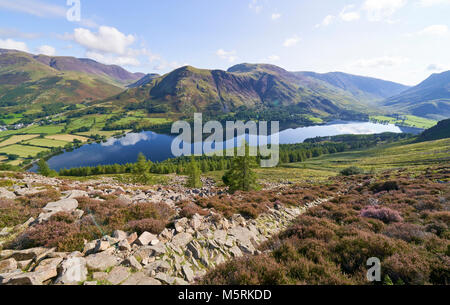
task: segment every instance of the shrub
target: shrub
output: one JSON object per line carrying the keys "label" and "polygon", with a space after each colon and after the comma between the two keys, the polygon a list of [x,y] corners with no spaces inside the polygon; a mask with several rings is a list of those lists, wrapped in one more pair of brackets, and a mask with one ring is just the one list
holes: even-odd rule
{"label": "shrub", "polygon": [[343,169],[343,170],[340,171],[340,173],[342,176],[346,176],[359,175],[364,173],[364,170],[361,168],[354,166]]}
{"label": "shrub", "polygon": [[387,182],[382,182],[373,184],[369,189],[375,193],[378,193],[384,191],[388,191],[399,190],[399,187],[397,181],[385,181]]}
{"label": "shrub", "polygon": [[418,225],[407,223],[395,223],[388,226],[383,233],[385,235],[394,238],[401,239],[409,243],[413,242],[414,243],[422,243],[427,235],[423,227]]}
{"label": "shrub", "polygon": [[367,207],[361,211],[360,216],[364,217],[377,219],[383,221],[384,223],[399,222],[403,221],[403,220],[399,213],[395,210],[390,209],[385,207],[377,208],[379,207],[368,206],[370,207]]}
{"label": "shrub", "polygon": [[167,221],[160,220],[154,219],[143,219],[139,220],[135,220],[128,222],[127,227],[126,225],[127,230],[131,231],[136,232],[141,235],[144,232],[149,232],[154,234],[158,234],[162,232],[166,226],[167,225]]}
{"label": "shrub", "polygon": [[197,214],[205,216],[209,214],[210,213],[202,209],[197,205],[191,202],[184,202],[186,203],[182,203],[182,208],[180,212],[180,217],[192,218],[195,214]]}

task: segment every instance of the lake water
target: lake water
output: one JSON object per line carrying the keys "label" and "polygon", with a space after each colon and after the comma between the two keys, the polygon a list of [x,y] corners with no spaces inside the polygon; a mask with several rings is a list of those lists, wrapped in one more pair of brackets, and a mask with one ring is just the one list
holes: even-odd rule
{"label": "lake water", "polygon": [[[80,148],[52,157],[48,162],[49,166],[55,170],[66,168],[114,164],[134,163],[137,159],[137,155],[141,152],[154,162],[160,162],[170,158],[174,157],[171,152],[171,146],[173,139],[178,135],[169,135],[159,134],[152,132],[143,132],[139,133],[130,133],[121,138],[111,138],[107,142],[99,144],[97,143],[85,145]],[[284,130],[279,133],[280,144],[289,144],[302,143],[305,139],[323,136],[330,136],[346,134],[373,134],[386,132],[403,133],[401,132],[416,133],[420,132],[420,129],[398,127],[394,125],[387,125],[365,122],[334,122],[327,125],[304,127]],[[236,143],[242,143],[243,135],[232,142]],[[31,171],[36,171],[36,166],[31,169]]]}

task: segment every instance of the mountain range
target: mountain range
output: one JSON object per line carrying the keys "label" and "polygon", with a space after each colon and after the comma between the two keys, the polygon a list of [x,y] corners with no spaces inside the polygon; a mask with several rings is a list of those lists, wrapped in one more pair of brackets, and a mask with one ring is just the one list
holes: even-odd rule
{"label": "mountain range", "polygon": [[182,67],[164,75],[152,74],[132,73],[118,66],[102,64],[90,59],[36,55],[18,51],[0,49],[0,107],[20,107],[58,102],[69,104],[95,101],[112,103],[120,106],[148,102],[164,106],[174,112],[185,113],[196,111],[205,111],[211,113],[225,113],[234,111],[243,106],[247,109],[276,109],[293,106],[305,113],[321,117],[326,117],[342,111],[351,111],[375,114],[401,113],[436,119],[440,119],[450,117],[450,71],[433,75],[415,87],[410,87],[389,81],[337,72],[321,74],[313,72],[290,72],[276,66],[267,64],[237,64],[226,71],[199,69],[189,66]]}

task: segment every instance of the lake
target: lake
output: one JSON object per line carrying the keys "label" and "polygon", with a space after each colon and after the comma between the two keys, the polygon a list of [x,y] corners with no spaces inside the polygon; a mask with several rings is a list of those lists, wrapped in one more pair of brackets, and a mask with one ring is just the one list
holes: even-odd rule
{"label": "lake", "polygon": [[[174,157],[171,152],[171,146],[173,139],[178,135],[169,135],[159,134],[152,132],[143,132],[139,133],[130,133],[123,137],[119,138],[112,138],[103,143],[98,143],[88,144],[74,150],[52,157],[48,162],[49,166],[56,171],[67,168],[113,164],[134,163],[137,159],[137,155],[141,152],[154,162],[160,162],[170,158]],[[421,129],[400,127],[391,124],[387,125],[368,122],[333,122],[326,125],[303,127],[283,130],[279,134],[280,144],[289,144],[302,143],[305,139],[323,136],[330,136],[346,134],[373,134],[386,132],[403,133],[419,133]],[[232,142],[238,143],[242,143],[243,135]],[[35,171],[36,165],[30,170]]]}

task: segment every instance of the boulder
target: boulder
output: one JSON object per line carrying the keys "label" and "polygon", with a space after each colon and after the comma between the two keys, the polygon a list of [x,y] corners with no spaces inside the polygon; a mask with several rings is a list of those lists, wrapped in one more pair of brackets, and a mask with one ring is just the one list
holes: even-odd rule
{"label": "boulder", "polygon": [[52,212],[70,212],[76,210],[78,206],[78,201],[75,199],[64,199],[57,201],[48,203],[43,209],[44,211],[49,213]]}
{"label": "boulder", "polygon": [[103,252],[95,254],[91,255],[90,255],[85,258],[88,269],[96,271],[102,271],[106,270],[111,267],[117,266],[120,262],[118,258],[114,256],[108,254],[104,252]]}
{"label": "boulder", "polygon": [[120,241],[118,245],[119,250],[124,251],[131,251],[131,247],[127,240],[125,239],[121,241]]}
{"label": "boulder", "polygon": [[185,279],[189,282],[193,282],[195,278],[192,270],[189,266],[185,265],[181,267],[183,268],[182,269],[184,276],[185,274]]}
{"label": "boulder", "polygon": [[16,197],[16,195],[12,192],[8,190],[5,188],[1,187],[0,190],[0,198],[9,199],[14,200]]}
{"label": "boulder", "polygon": [[155,244],[159,243],[159,239],[158,241],[157,236],[148,232],[143,232],[135,242],[137,244],[143,246],[149,245],[151,243]]}
{"label": "boulder", "polygon": [[89,196],[88,192],[80,190],[69,190],[62,193],[65,195],[64,199],[74,199],[84,197],[89,197]]}
{"label": "boulder", "polygon": [[[22,261],[27,260],[34,259],[48,251],[50,249],[39,247],[37,248],[32,248],[24,250],[6,250],[5,254],[10,254],[5,257],[4,258],[13,258],[17,261]],[[0,254],[0,258],[3,258],[2,256],[4,255]],[[4,252],[3,250],[2,253]]]}
{"label": "boulder", "polygon": [[83,257],[72,257],[63,261],[59,267],[58,270],[59,275],[56,281],[57,284],[74,285],[84,281],[86,281],[88,273],[86,261]]}
{"label": "boulder", "polygon": [[105,251],[110,248],[110,243],[107,241],[102,240],[98,240],[95,247],[94,252],[101,252]]}
{"label": "boulder", "polygon": [[193,238],[193,237],[191,234],[182,232],[176,235],[172,238],[171,243],[175,246],[180,248],[184,248]]}
{"label": "boulder", "polygon": [[125,266],[130,267],[136,271],[138,271],[142,269],[143,268],[141,264],[138,262],[134,256],[130,256],[130,257],[126,259],[121,263]]}
{"label": "boulder", "polygon": [[46,259],[40,262],[40,264],[36,267],[35,267],[33,271],[41,282],[44,282],[50,279],[57,277],[58,273],[57,269],[59,264],[61,263],[63,259],[61,258],[49,258],[51,259]]}
{"label": "boulder", "polygon": [[127,239],[128,235],[126,232],[120,230],[116,230],[116,232],[115,230],[112,237],[120,241],[122,241],[126,239]]}
{"label": "boulder", "polygon": [[0,261],[0,274],[3,273],[9,273],[17,269],[18,267],[17,261],[13,258],[11,258],[6,260]]}
{"label": "boulder", "polygon": [[161,282],[153,278],[147,276],[142,272],[139,272],[132,274],[129,278],[122,283],[122,285],[130,285],[134,286],[139,285],[143,285],[147,286],[154,285],[161,285]]}
{"label": "boulder", "polygon": [[134,243],[138,237],[137,233],[135,232],[131,234],[127,237],[127,240],[130,245]]}

